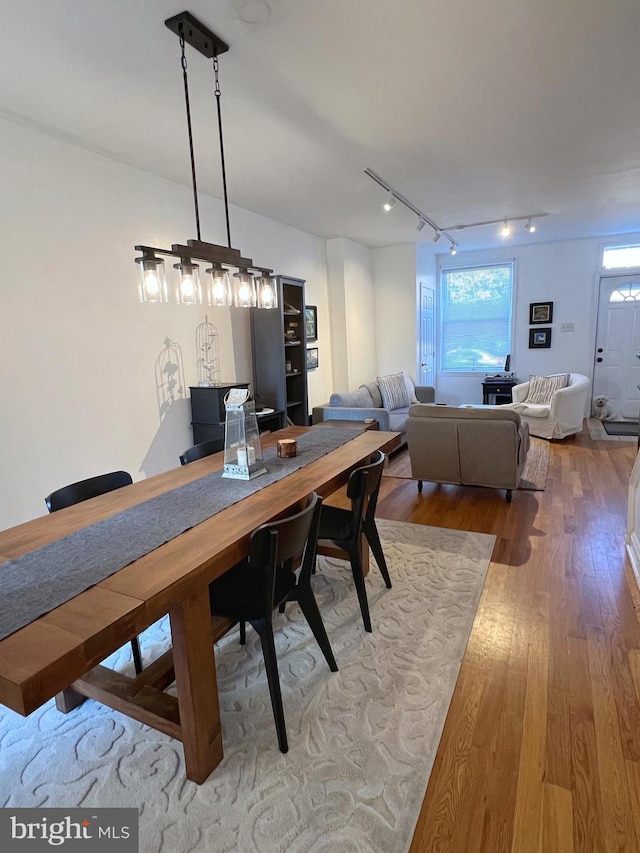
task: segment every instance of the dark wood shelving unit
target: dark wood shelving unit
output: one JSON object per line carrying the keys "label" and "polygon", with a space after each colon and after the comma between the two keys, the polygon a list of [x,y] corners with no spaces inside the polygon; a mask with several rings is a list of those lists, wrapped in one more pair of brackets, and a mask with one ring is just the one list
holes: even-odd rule
{"label": "dark wood shelving unit", "polygon": [[289,420],[296,425],[309,425],[307,385],[306,350],[304,315],[305,301],[303,280],[284,276],[277,276],[279,306],[277,310],[251,309],[251,320],[253,359],[254,395],[261,405],[284,410]]}

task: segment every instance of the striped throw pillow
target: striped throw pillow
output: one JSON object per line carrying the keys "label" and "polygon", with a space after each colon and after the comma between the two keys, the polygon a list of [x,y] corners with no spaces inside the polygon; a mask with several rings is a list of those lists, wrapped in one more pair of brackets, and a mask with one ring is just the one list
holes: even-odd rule
{"label": "striped throw pillow", "polygon": [[541,376],[530,376],[529,381],[529,388],[526,403],[541,405],[548,405],[551,401],[552,395],[557,391],[569,385],[569,373],[564,373],[545,377]]}
{"label": "striped throw pillow", "polygon": [[407,407],[411,404],[404,378],[403,372],[399,374],[377,377],[377,380],[382,398],[383,407],[390,410]]}

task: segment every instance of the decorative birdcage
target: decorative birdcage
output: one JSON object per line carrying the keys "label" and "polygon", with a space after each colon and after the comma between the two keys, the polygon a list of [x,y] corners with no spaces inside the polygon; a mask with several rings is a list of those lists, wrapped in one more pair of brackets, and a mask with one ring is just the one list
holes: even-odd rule
{"label": "decorative birdcage", "polygon": [[221,378],[218,332],[215,326],[208,321],[207,315],[205,315],[205,322],[196,327],[196,351],[198,370],[198,385],[203,387],[220,385]]}
{"label": "decorative birdcage", "polygon": [[231,388],[225,397],[225,436],[223,477],[247,480],[252,479],[266,472],[263,457],[254,401],[249,399],[249,389]]}

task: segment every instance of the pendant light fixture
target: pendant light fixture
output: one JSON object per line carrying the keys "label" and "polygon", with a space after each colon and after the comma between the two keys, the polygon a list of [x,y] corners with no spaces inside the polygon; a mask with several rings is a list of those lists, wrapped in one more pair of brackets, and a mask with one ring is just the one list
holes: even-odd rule
{"label": "pendant light fixture", "polygon": [[[141,302],[167,302],[167,287],[163,260],[156,257],[154,249],[143,249],[143,255],[135,260],[139,267],[139,298]],[[139,250],[143,247],[135,247]]]}
{"label": "pendant light fixture", "polygon": [[210,268],[206,270],[208,276],[210,277],[208,281],[208,293],[209,297],[208,302],[215,307],[228,307],[231,303],[232,299],[231,294],[231,285],[229,273],[221,264],[213,262]]}
{"label": "pendant light fixture", "polygon": [[234,307],[243,308],[247,308],[256,307],[257,301],[255,280],[247,268],[242,268],[236,273],[234,273],[232,284],[233,302]]}
{"label": "pendant light fixture", "polygon": [[[134,248],[142,253],[136,260],[139,270],[139,297],[141,302],[168,302],[168,293],[162,256],[177,258],[173,266],[178,276],[175,292],[177,304],[196,305],[204,302],[215,307],[239,307],[278,308],[278,292],[277,283],[270,269],[255,266],[252,259],[243,257],[238,249],[232,248],[231,239],[221,111],[221,92],[219,82],[218,56],[228,51],[229,46],[189,13],[185,11],[165,21],[166,26],[178,36],[180,43],[194,205],[197,240],[189,239],[186,245],[173,244],[170,250],[139,245]],[[227,238],[227,247],[202,241],[201,237],[186,54],[185,48],[187,44],[213,62],[214,81]],[[199,261],[207,263],[204,290],[200,277]],[[229,270],[237,270],[231,278]]]}
{"label": "pendant light fixture", "polygon": [[173,265],[179,274],[176,290],[176,300],[178,304],[192,305],[193,304],[202,304],[202,290],[199,275],[199,265],[192,263],[191,258],[182,258],[180,262]]}
{"label": "pendant light fixture", "polygon": [[278,290],[276,281],[273,276],[264,276],[258,279],[257,286],[257,307],[265,309],[272,309],[278,307]]}

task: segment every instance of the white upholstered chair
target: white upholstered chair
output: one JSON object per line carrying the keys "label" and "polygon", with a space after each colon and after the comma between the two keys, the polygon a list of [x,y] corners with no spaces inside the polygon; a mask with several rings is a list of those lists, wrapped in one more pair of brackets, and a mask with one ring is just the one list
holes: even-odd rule
{"label": "white upholstered chair", "polygon": [[507,405],[519,412],[521,419],[528,424],[530,435],[550,439],[559,439],[582,431],[587,399],[589,393],[591,381],[587,376],[570,372],[568,386],[553,392],[549,404],[534,404],[526,402],[529,391],[529,382],[520,383],[512,388],[513,403]]}

